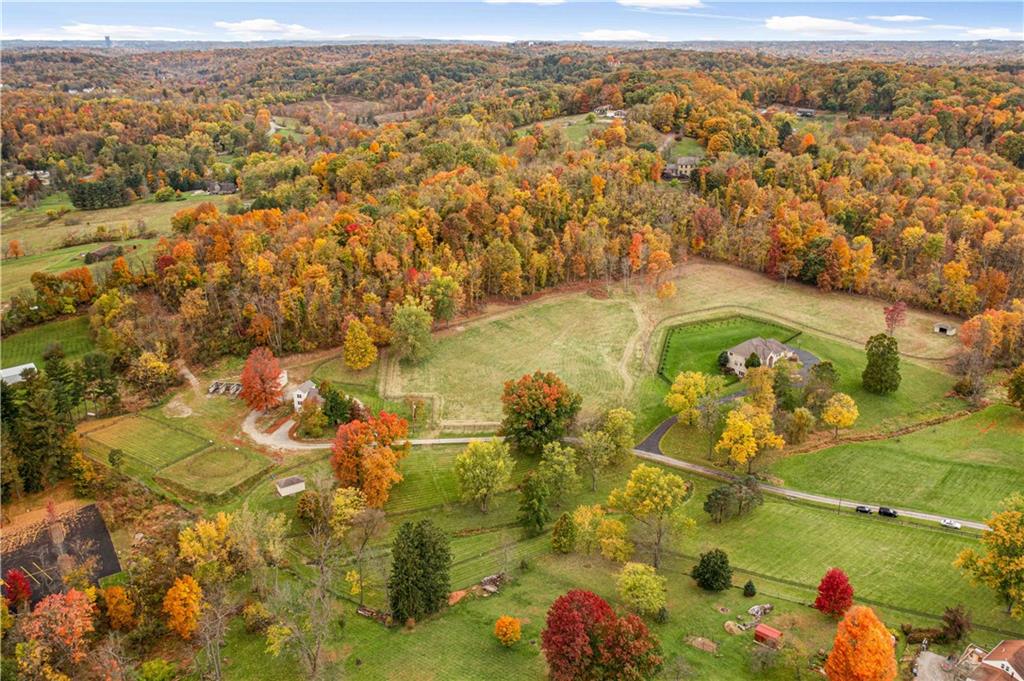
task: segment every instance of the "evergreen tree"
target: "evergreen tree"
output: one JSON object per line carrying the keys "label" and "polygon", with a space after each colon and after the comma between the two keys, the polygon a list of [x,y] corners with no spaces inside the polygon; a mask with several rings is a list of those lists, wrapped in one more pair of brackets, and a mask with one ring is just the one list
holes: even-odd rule
{"label": "evergreen tree", "polygon": [[692,570],[691,575],[700,587],[709,591],[723,591],[731,586],[732,569],[726,553],[720,549],[715,549],[701,554],[698,564]]}
{"label": "evergreen tree", "polygon": [[80,365],[81,383],[83,387],[83,396],[96,404],[99,413],[105,414],[117,409],[120,405],[119,381],[117,375],[114,371],[111,357],[103,352],[94,352],[85,355]]}
{"label": "evergreen tree", "polygon": [[54,405],[58,413],[65,414],[71,414],[80,405],[83,395],[83,387],[80,378],[68,363],[61,345],[58,341],[50,345],[43,354],[44,371],[50,382],[53,393]]}
{"label": "evergreen tree", "polygon": [[53,390],[47,377],[36,372],[24,382],[25,401],[19,408],[17,419],[11,430],[14,452],[20,462],[19,472],[26,492],[41,491],[45,486],[67,472],[70,453],[67,440],[71,427],[69,413],[57,411]]}
{"label": "evergreen tree", "polygon": [[417,619],[436,612],[446,603],[450,590],[450,569],[452,560],[448,537],[430,520],[423,520],[417,523],[407,522],[400,526],[392,548],[392,567],[388,582],[389,603],[394,619],[399,622],[412,618]]}
{"label": "evergreen tree", "polygon": [[543,478],[532,472],[525,477],[520,489],[519,518],[520,524],[524,526],[530,535],[536,535],[541,533],[551,518],[551,513],[548,502],[550,492]]}
{"label": "evergreen tree", "polygon": [[867,364],[862,374],[862,381],[865,389],[876,394],[887,394],[895,392],[899,387],[901,380],[899,368],[899,361],[898,341],[893,337],[883,333],[872,336],[866,343]]}

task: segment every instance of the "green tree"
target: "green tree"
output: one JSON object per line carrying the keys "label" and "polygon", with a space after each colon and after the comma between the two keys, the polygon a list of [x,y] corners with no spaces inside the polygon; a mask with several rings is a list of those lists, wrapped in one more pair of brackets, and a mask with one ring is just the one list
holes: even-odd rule
{"label": "green tree", "polygon": [[511,478],[514,462],[505,443],[499,440],[473,441],[455,458],[454,472],[464,501],[473,501],[479,504],[480,510],[486,514],[491,497],[506,486]]}
{"label": "green tree", "polygon": [[123,462],[125,454],[120,448],[113,448],[108,453],[108,462],[112,468],[119,471]]}
{"label": "green tree", "polygon": [[606,413],[603,420],[601,429],[609,438],[614,446],[610,459],[611,465],[619,466],[629,460],[635,441],[635,426],[636,416],[626,408],[612,408]]}
{"label": "green tree", "polygon": [[409,361],[415,364],[422,362],[428,355],[432,347],[433,340],[431,334],[433,320],[430,313],[423,304],[408,296],[402,304],[396,307],[391,325],[392,333],[392,344],[398,357]]}
{"label": "green tree", "polygon": [[537,473],[531,471],[524,479],[520,488],[520,496],[518,521],[531,536],[541,534],[551,518],[549,502],[550,491],[545,482]]}
{"label": "green tree", "polygon": [[988,529],[982,533],[981,543],[982,551],[971,548],[964,549],[956,559],[955,565],[967,573],[973,582],[992,588],[1006,605],[1008,614],[1015,618],[1024,618],[1024,533],[1024,494],[1014,493],[1002,502],[1002,509],[991,516],[987,521]]}
{"label": "green tree", "polygon": [[53,392],[54,406],[59,414],[72,414],[80,404],[83,396],[83,388],[80,378],[67,362],[65,354],[60,343],[58,342],[50,345],[43,354],[44,373],[49,380]]}
{"label": "green tree", "polygon": [[616,583],[618,595],[627,608],[643,615],[652,615],[658,612],[665,606],[667,601],[666,578],[657,574],[654,567],[641,563],[629,562],[624,565],[617,578]]}
{"label": "green tree", "polygon": [[388,582],[389,606],[396,621],[403,622],[411,618],[418,619],[438,611],[446,604],[450,590],[450,571],[452,559],[448,536],[430,520],[422,520],[416,523],[407,522],[400,526],[392,547],[392,567]]}
{"label": "green tree", "polygon": [[701,588],[710,591],[723,591],[731,586],[732,571],[727,554],[719,548],[701,554],[698,562],[691,571],[691,575]]}
{"label": "green tree", "polygon": [[14,454],[20,463],[19,474],[26,492],[37,492],[68,473],[71,449],[68,439],[72,426],[69,413],[58,411],[52,388],[47,377],[36,372],[20,385],[20,391],[25,397],[17,412],[17,417],[10,431]]}
{"label": "green tree", "polygon": [[576,465],[574,450],[556,441],[545,444],[541,454],[541,460],[537,468],[537,472],[553,497],[552,502],[555,507],[559,507],[561,500],[573,494],[578,489],[580,480]]}
{"label": "green tree", "polygon": [[553,526],[551,540],[553,550],[557,553],[566,554],[570,553],[575,549],[577,532],[576,526],[571,515],[566,512],[561,514]]}
{"label": "green tree", "polygon": [[864,388],[870,392],[878,394],[890,394],[897,390],[901,381],[899,366],[900,361],[897,340],[887,334],[882,333],[872,336],[866,343],[867,364],[862,374],[862,381]]}
{"label": "green tree", "polygon": [[462,295],[461,289],[454,277],[435,271],[423,291],[431,303],[433,319],[444,320],[446,326],[458,311]]}
{"label": "green tree", "polygon": [[611,491],[608,502],[609,506],[624,512],[645,526],[650,534],[653,553],[652,563],[655,567],[659,566],[664,543],[670,532],[680,526],[683,521],[676,513],[689,495],[692,486],[678,476],[663,469],[640,463],[633,470],[625,487]]}
{"label": "green tree", "polygon": [[587,473],[591,481],[591,491],[596,491],[598,473],[610,466],[615,446],[610,437],[602,431],[587,431],[582,436],[580,445],[576,449],[578,469]]}
{"label": "green tree", "polygon": [[747,369],[761,367],[761,361],[758,355],[752,352],[745,360],[744,365]]}

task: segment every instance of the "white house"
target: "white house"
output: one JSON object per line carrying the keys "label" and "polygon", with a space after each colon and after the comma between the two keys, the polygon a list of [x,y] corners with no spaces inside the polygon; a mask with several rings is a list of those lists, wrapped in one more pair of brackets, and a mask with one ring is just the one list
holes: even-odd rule
{"label": "white house", "polygon": [[5,384],[11,385],[23,382],[22,373],[27,370],[37,371],[35,363],[27,363],[7,368],[0,370],[0,381]]}
{"label": "white house", "polygon": [[743,342],[727,351],[728,362],[725,368],[730,370],[738,376],[743,377],[747,370],[745,363],[748,357],[753,354],[759,358],[761,366],[772,367],[780,360],[793,360],[797,359],[796,353],[786,345],[774,339],[768,339],[757,337]]}
{"label": "white house", "polygon": [[292,397],[293,403],[293,408],[295,412],[301,412],[303,404],[308,401],[314,403],[322,401],[316,384],[311,380],[307,380],[298,386],[293,393]]}
{"label": "white house", "polygon": [[996,647],[981,660],[980,664],[970,676],[970,679],[978,681],[1024,681],[1024,640],[1003,640]]}

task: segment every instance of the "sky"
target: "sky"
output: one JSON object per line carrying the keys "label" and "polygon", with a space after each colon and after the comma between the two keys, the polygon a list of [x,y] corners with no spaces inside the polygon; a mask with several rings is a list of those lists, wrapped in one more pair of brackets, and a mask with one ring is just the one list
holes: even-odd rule
{"label": "sky", "polygon": [[371,37],[509,41],[524,40],[594,41],[809,40],[1024,40],[1024,0],[1009,2],[922,2],[908,1],[870,2],[743,2],[724,0],[469,0],[456,1],[300,2],[23,2],[3,0],[0,40],[99,40],[108,35],[114,40],[199,40],[230,41],[286,40],[330,41]]}

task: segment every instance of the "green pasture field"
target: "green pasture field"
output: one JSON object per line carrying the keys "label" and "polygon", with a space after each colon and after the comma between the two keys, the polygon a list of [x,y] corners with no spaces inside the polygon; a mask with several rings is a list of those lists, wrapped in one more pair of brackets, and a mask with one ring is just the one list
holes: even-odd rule
{"label": "green pasture field", "polygon": [[265,457],[241,448],[210,447],[159,470],[159,477],[170,480],[179,485],[203,494],[218,495],[226,493],[269,467],[270,463]]}
{"label": "green pasture field", "polygon": [[843,444],[821,451],[791,456],[772,465],[770,471],[788,486],[834,496],[843,495],[866,502],[901,506],[961,518],[986,519],[1000,501],[1015,491],[1024,490],[1024,416],[1008,405],[994,405],[978,413],[887,440]]}
{"label": "green pasture field", "polygon": [[530,131],[536,124],[545,127],[557,127],[562,130],[567,141],[575,147],[581,147],[589,137],[591,131],[601,129],[610,125],[610,119],[597,116],[593,123],[586,121],[590,113],[558,117],[516,128],[517,132]]}
{"label": "green pasture field", "polygon": [[505,382],[536,370],[556,372],[571,388],[584,395],[584,411],[592,413],[599,409],[623,403],[624,380],[618,370],[629,336],[635,332],[637,322],[628,305],[622,301],[575,297],[569,300],[545,301],[515,309],[504,315],[455,329],[438,339],[433,354],[418,366],[399,366],[401,393],[435,393],[444,398],[441,419],[499,421],[501,413],[500,396]]}
{"label": "green pasture field", "polygon": [[57,320],[29,328],[4,338],[0,342],[0,353],[3,368],[31,362],[42,368],[43,354],[48,347],[55,342],[59,342],[69,361],[76,361],[95,348],[90,333],[89,321],[87,315]]}
{"label": "green pasture field", "polygon": [[209,446],[212,442],[182,429],[169,427],[154,419],[139,415],[116,418],[104,423],[90,424],[82,430],[85,439],[100,444],[106,451],[117,448],[143,466],[156,471],[187,457]]}

